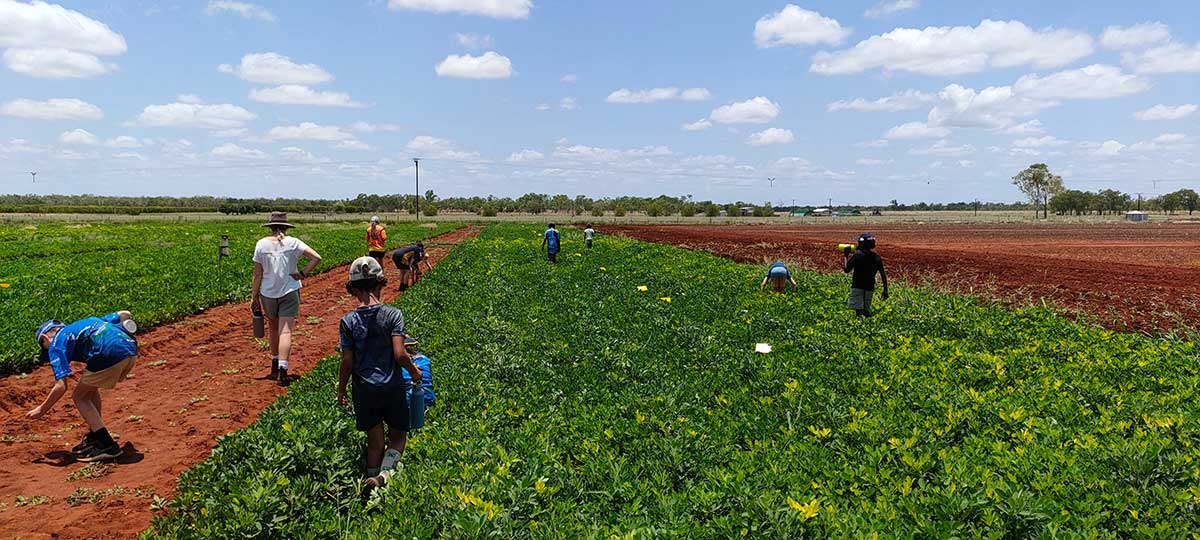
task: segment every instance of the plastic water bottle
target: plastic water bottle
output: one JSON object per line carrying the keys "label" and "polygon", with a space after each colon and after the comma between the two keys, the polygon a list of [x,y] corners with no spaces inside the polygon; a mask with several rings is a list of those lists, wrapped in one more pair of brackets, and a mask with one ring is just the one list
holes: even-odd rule
{"label": "plastic water bottle", "polygon": [[416,429],[424,427],[426,406],[424,396],[424,388],[419,384],[415,385],[411,385],[408,395],[409,405],[409,415],[410,429]]}
{"label": "plastic water bottle", "polygon": [[253,336],[256,338],[263,338],[265,334],[264,321],[263,314],[260,308],[253,311]]}

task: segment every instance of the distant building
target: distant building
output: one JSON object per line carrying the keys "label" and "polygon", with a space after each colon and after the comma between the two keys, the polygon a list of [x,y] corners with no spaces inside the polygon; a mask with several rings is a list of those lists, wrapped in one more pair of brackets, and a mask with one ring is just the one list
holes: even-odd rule
{"label": "distant building", "polygon": [[1143,222],[1148,221],[1150,216],[1148,213],[1140,211],[1130,211],[1125,213],[1125,216],[1128,221],[1135,222]]}
{"label": "distant building", "polygon": [[746,216],[752,216],[754,211],[754,207],[750,206],[745,206],[738,209],[741,216],[745,217]]}
{"label": "distant building", "polygon": [[807,212],[805,215],[809,216],[820,217],[825,217],[833,215],[831,209],[827,208],[816,208]]}

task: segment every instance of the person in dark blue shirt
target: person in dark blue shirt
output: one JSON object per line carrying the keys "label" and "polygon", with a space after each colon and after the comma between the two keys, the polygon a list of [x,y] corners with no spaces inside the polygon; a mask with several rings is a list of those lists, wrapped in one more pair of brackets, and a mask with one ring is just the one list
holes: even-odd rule
{"label": "person in dark blue shirt", "polygon": [[560,233],[556,229],[555,223],[550,223],[547,230],[543,234],[542,248],[546,250],[550,262],[555,263],[557,254],[560,250]]}
{"label": "person in dark blue shirt", "polygon": [[[367,255],[352,262],[345,289],[359,301],[359,306],[341,319],[339,330],[339,343],[342,358],[339,374],[337,400],[343,407],[347,402],[347,384],[353,377],[353,407],[357,429],[367,433],[367,450],[366,455],[367,477],[363,484],[375,487],[384,485],[402,455],[409,428],[408,407],[405,382],[398,370],[406,369],[412,380],[420,384],[423,376],[403,344],[405,325],[403,314],[398,308],[380,303],[381,293],[387,282],[379,262]],[[388,428],[385,452],[385,423]]]}
{"label": "person in dark blue shirt", "polygon": [[69,324],[54,319],[43,323],[34,334],[42,349],[41,358],[50,364],[55,378],[55,385],[43,403],[27,413],[27,417],[36,419],[46,414],[67,391],[67,378],[73,374],[70,362],[77,362],[85,365],[72,396],[77,409],[88,425],[89,432],[82,442],[71,449],[79,461],[89,462],[115,458],[121,456],[121,449],[108,432],[102,419],[100,389],[111,389],[129,376],[135,364],[138,351],[137,343],[131,334],[136,328],[128,311],[119,311],[100,317],[91,317]]}
{"label": "person in dark blue shirt", "polygon": [[876,237],[870,233],[863,233],[857,238],[858,248],[855,252],[848,247],[844,249],[844,272],[849,273],[853,272],[851,289],[848,301],[848,307],[861,317],[870,317],[876,274],[881,277],[883,286],[882,299],[886,301],[889,297],[887,276],[884,267],[882,257],[874,251],[876,244]]}
{"label": "person in dark blue shirt", "polygon": [[769,281],[772,282],[773,291],[777,293],[783,293],[787,283],[790,282],[794,291],[798,289],[798,285],[785,264],[779,261],[775,261],[769,268],[767,274],[763,279],[760,285],[760,290],[764,289]]}

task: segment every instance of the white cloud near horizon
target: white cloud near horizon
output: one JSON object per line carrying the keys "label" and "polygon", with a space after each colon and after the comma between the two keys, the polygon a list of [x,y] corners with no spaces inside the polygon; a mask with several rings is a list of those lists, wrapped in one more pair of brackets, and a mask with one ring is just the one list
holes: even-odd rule
{"label": "white cloud near horizon", "polygon": [[1137,111],[1134,115],[1138,120],[1147,121],[1176,120],[1189,116],[1197,111],[1199,107],[1195,104],[1187,104],[1176,106],[1171,106],[1159,104],[1147,109]]}
{"label": "white cloud near horizon", "polygon": [[144,127],[165,127],[210,129],[215,130],[239,128],[258,117],[257,115],[239,106],[228,104],[215,104],[209,105],[177,102],[168,104],[146,106],[131,124]]}
{"label": "white cloud near horizon", "polygon": [[934,95],[910,89],[893,95],[868,101],[862,98],[857,98],[853,100],[839,100],[828,104],[826,109],[830,112],[845,110],[852,110],[866,112],[893,112],[916,109],[937,99]]}
{"label": "white cloud near horizon", "polygon": [[355,137],[338,126],[328,125],[321,125],[311,122],[302,122],[301,124],[290,126],[277,126],[270,129],[267,133],[267,138],[271,140],[307,140],[331,142],[341,141],[354,139]]}
{"label": "white cloud near horizon", "polygon": [[330,91],[316,91],[309,87],[300,85],[282,85],[276,87],[252,90],[248,97],[253,101],[275,104],[296,105],[304,105],[351,108],[365,108],[369,105],[353,100],[347,93]]}
{"label": "white cloud near horizon", "polygon": [[1147,22],[1126,27],[1116,26],[1109,26],[1105,28],[1099,40],[1102,47],[1112,50],[1125,50],[1141,48],[1170,41],[1171,37],[1169,28],[1161,22]]}
{"label": "white cloud near horizon", "polygon": [[448,56],[435,67],[435,73],[441,77],[488,80],[489,79],[506,79],[511,77],[513,73],[512,63],[509,58],[493,51],[488,51],[478,57],[469,54],[457,55],[452,54]]}
{"label": "white cloud near horizon", "polygon": [[794,141],[794,134],[789,129],[773,128],[769,128],[765,130],[751,134],[747,139],[747,144],[754,146],[758,146],[782,144],[790,143]]}

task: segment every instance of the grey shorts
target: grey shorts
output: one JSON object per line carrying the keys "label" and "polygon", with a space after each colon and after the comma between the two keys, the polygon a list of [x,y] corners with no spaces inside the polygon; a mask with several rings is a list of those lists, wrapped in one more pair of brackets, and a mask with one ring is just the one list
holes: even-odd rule
{"label": "grey shorts", "polygon": [[848,303],[848,308],[854,310],[865,310],[870,311],[872,302],[873,291],[852,288],[850,292]]}
{"label": "grey shorts", "polygon": [[270,298],[265,296],[261,298],[261,303],[264,315],[271,319],[278,319],[282,317],[295,317],[299,315],[300,299],[299,290],[291,292],[280,298]]}

